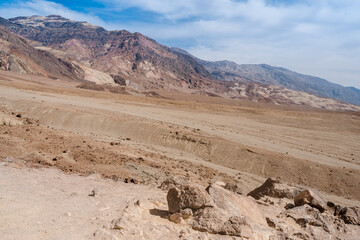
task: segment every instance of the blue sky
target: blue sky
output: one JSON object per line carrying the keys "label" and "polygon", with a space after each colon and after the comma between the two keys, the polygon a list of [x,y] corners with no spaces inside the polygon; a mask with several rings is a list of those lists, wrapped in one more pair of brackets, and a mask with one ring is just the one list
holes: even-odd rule
{"label": "blue sky", "polygon": [[140,32],[168,46],[181,47],[198,57],[207,60],[231,60],[240,64],[247,63],[255,64],[266,63],[271,65],[285,67],[301,73],[318,76],[342,85],[360,87],[360,0],[206,0],[183,0],[179,1],[169,0],[71,0],[55,0],[51,1],[37,0],[1,0],[0,5],[0,16],[6,18],[21,16],[58,14],[71,19],[85,21],[101,26],[109,30],[117,30],[126,29],[133,32]]}

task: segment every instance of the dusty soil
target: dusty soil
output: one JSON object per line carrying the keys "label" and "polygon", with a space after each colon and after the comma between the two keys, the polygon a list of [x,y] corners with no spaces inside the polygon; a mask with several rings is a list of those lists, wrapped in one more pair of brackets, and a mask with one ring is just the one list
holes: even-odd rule
{"label": "dusty soil", "polygon": [[[166,193],[151,186],[128,184],[122,182],[103,179],[95,174],[86,177],[82,177],[75,174],[65,174],[56,169],[35,168],[35,165],[29,166],[21,161],[8,158],[0,164],[0,231],[1,239],[27,239],[31,240],[48,239],[67,239],[71,240],[88,239],[102,240],[133,239],[176,239],[185,228],[189,235],[196,236],[197,232],[191,229],[172,223],[161,216],[167,211]],[[111,221],[127,214],[126,210],[135,203],[139,203],[138,211],[129,217],[129,223],[132,227],[121,230],[111,230]],[[89,195],[92,191],[96,192],[94,196]],[[141,228],[137,227],[141,220]]]}
{"label": "dusty soil", "polygon": [[[166,177],[174,175],[183,176],[204,185],[208,182],[220,180],[242,183],[245,193],[268,177],[280,178],[284,181],[313,187],[327,194],[336,195],[355,201],[360,201],[360,114],[356,112],[336,112],[297,107],[281,106],[197,95],[189,95],[166,91],[158,91],[159,98],[94,91],[76,88],[77,84],[64,81],[0,72],[0,101],[2,114],[21,120],[23,124],[10,126],[6,125],[0,127],[0,159],[12,157],[49,166],[53,165],[68,172],[76,172],[84,175],[97,172],[106,177],[139,183],[158,184]],[[14,117],[20,113],[22,118]]]}

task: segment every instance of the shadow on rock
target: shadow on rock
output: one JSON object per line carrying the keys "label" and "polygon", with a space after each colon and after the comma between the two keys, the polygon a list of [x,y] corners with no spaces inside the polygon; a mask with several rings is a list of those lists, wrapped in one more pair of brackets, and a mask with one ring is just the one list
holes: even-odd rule
{"label": "shadow on rock", "polygon": [[169,215],[169,211],[159,209],[153,208],[155,209],[150,209],[149,212],[151,215],[158,216],[164,219],[168,219]]}

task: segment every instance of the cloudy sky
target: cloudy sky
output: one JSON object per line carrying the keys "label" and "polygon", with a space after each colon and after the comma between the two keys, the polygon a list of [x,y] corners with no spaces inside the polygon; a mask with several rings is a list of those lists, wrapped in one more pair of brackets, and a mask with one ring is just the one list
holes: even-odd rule
{"label": "cloudy sky", "polygon": [[266,63],[271,65],[285,67],[301,73],[318,76],[346,86],[354,86],[360,89],[360,0],[178,0],[55,0],[51,1],[37,0],[1,0],[0,5],[0,16],[6,18],[18,16],[43,15],[57,14],[75,20],[87,21],[110,30],[117,30],[126,29],[133,32],[140,32],[168,46],[180,47],[200,58],[207,60],[231,60],[240,64],[249,63],[253,64]]}

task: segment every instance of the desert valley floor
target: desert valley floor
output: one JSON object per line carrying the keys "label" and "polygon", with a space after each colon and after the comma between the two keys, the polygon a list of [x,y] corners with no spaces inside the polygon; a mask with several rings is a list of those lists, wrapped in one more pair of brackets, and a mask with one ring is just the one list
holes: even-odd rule
{"label": "desert valley floor", "polygon": [[[0,126],[0,159],[3,163],[12,162],[11,166],[19,171],[24,168],[28,169],[22,175],[30,181],[31,174],[38,176],[45,172],[37,174],[28,172],[49,168],[50,173],[54,171],[54,167],[63,170],[66,174],[53,179],[58,180],[72,175],[77,178],[96,174],[107,181],[121,182],[122,186],[131,185],[131,195],[141,195],[141,191],[154,195],[160,190],[149,191],[148,187],[157,187],[168,177],[175,176],[183,177],[195,183],[205,186],[209,183],[218,181],[238,183],[244,194],[259,186],[269,177],[319,190],[323,195],[335,202],[347,205],[360,206],[360,112],[339,112],[296,106],[281,106],[197,95],[185,94],[175,91],[160,90],[144,94],[137,93],[125,94],[76,88],[77,83],[4,72],[0,72],[0,121],[11,123]],[[16,234],[5,230],[1,226],[8,224],[16,225],[18,220],[9,211],[1,210],[0,232],[10,239],[18,239]],[[13,191],[4,187],[14,176],[13,170],[4,169],[8,163],[1,166],[1,196],[5,196],[7,191]],[[5,202],[6,196],[0,200],[0,209],[9,208],[17,209],[12,203],[24,207],[20,195],[16,201]],[[22,221],[18,228],[30,229],[31,222],[26,224]],[[37,223],[32,223],[37,226],[29,236],[35,237],[47,235],[36,235],[35,230],[39,230]],[[92,181],[76,181],[85,184]],[[45,218],[46,212],[39,212]]]}

